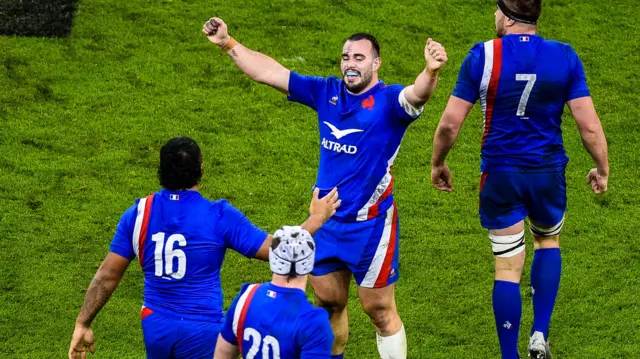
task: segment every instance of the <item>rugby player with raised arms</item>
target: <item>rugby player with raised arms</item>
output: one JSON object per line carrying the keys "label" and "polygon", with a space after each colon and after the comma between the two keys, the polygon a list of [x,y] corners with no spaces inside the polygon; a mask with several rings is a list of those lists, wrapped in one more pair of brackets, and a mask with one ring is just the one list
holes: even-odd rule
{"label": "rugby player with raised arms", "polygon": [[399,277],[399,228],[398,213],[393,194],[394,179],[391,171],[403,137],[409,125],[421,115],[424,106],[435,91],[438,80],[438,73],[448,60],[443,46],[431,39],[427,40],[424,50],[425,67],[410,86],[387,85],[378,78],[378,72],[382,65],[379,42],[372,35],[363,33],[354,34],[347,39],[340,54],[340,77],[311,77],[292,72],[270,57],[245,47],[229,35],[226,23],[221,18],[212,18],[204,24],[203,31],[211,42],[220,47],[246,75],[255,81],[272,87],[287,95],[289,100],[306,105],[317,112],[320,138],[319,165],[315,187],[326,193],[336,186],[339,190],[342,204],[334,217],[323,226],[314,237],[317,244],[316,263],[310,279],[318,304],[328,310],[335,337],[332,358],[343,358],[348,336],[347,302],[350,281],[353,276],[358,286],[358,294],[363,308],[375,327],[379,354],[384,359],[404,359],[408,355],[405,329],[397,311],[395,297],[395,284]]}

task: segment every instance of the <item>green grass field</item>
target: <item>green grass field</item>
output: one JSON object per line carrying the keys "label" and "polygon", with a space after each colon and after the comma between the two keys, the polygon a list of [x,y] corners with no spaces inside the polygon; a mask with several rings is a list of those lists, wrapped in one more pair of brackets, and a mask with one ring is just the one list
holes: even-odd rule
{"label": "green grass field", "polygon": [[[433,132],[454,85],[459,66],[473,43],[494,37],[494,1],[429,1],[259,0],[202,2],[193,0],[80,0],[71,36],[63,38],[0,37],[0,323],[0,358],[64,358],[84,292],[107,250],[119,216],[136,199],[158,189],[156,174],[159,147],[170,138],[182,134],[196,138],[205,154],[205,175],[201,190],[208,198],[226,198],[267,231],[304,220],[319,154],[315,113],[301,105],[288,103],[279,92],[251,82],[201,34],[201,25],[212,15],[226,20],[233,36],[251,48],[265,52],[293,70],[307,74],[336,75],[342,41],[353,32],[372,31],[381,41],[383,64],[380,76],[388,83],[409,84],[424,66],[423,46],[429,36],[445,44],[450,60],[436,93],[421,119],[408,130],[394,170],[401,223],[401,276],[396,295],[409,338],[409,358],[500,358],[491,309],[493,261],[488,239],[477,218],[479,149],[483,121],[477,105],[448,160],[457,190],[449,195],[431,189],[428,170]],[[609,192],[597,198],[583,182],[592,161],[582,147],[573,118],[565,117],[565,144],[571,160],[567,170],[569,209],[563,236],[563,277],[550,335],[555,358],[640,358],[640,170],[638,90],[640,86],[640,12],[633,0],[567,2],[558,0],[545,0],[539,30],[543,36],[572,44],[584,62],[593,97],[610,143],[611,174]],[[139,320],[143,276],[135,263],[93,325],[98,358],[144,358],[144,351]],[[350,337],[346,359],[377,358],[374,332],[352,291]],[[227,305],[243,282],[268,280],[268,265],[229,254],[222,274]],[[524,354],[532,315],[527,268],[522,283],[524,310],[520,348]]]}

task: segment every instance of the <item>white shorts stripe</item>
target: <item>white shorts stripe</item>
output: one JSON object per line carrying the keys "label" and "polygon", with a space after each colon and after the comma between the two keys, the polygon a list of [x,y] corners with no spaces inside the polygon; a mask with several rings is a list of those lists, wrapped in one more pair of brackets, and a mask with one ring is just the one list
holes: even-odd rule
{"label": "white shorts stripe", "polygon": [[484,53],[485,55],[484,62],[485,60],[483,73],[480,86],[480,98],[484,121],[486,122],[487,94],[493,68],[494,49],[493,42],[495,40],[491,40],[484,43]]}
{"label": "white shorts stripe", "polygon": [[[237,337],[238,331],[238,327],[241,314],[246,302],[248,296],[254,287],[259,284],[250,284],[244,292],[239,299],[237,304],[235,310],[233,318],[233,324],[232,326],[234,335]],[[237,339],[242,341],[242,338]]]}
{"label": "white shorts stripe", "polygon": [[382,236],[377,248],[372,262],[360,286],[366,288],[373,288],[379,276],[387,253],[392,233],[392,227],[394,214],[395,204],[387,210],[386,214],[385,225]]}
{"label": "white shorts stripe", "polygon": [[132,238],[132,243],[135,254],[137,257],[139,254],[139,247],[140,233],[144,216],[145,209],[147,200],[146,196],[145,198],[140,198],[137,208],[136,218],[135,223],[134,230]]}

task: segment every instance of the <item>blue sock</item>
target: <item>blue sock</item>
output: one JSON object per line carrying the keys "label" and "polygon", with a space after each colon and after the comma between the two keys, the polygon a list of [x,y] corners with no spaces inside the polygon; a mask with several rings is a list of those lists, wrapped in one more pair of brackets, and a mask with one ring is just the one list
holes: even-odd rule
{"label": "blue sock", "polygon": [[518,338],[520,323],[522,312],[522,302],[519,283],[497,280],[494,281],[493,296],[493,307],[502,356],[502,359],[518,359]]}
{"label": "blue sock", "polygon": [[344,353],[336,355],[332,355],[331,354],[330,359],[344,359]]}
{"label": "blue sock", "polygon": [[532,332],[539,331],[543,333],[546,341],[548,338],[550,321],[558,292],[560,282],[562,262],[561,257],[561,253],[559,248],[550,248],[546,249],[540,249],[535,251],[531,271],[531,283],[533,298],[534,321],[533,323]]}

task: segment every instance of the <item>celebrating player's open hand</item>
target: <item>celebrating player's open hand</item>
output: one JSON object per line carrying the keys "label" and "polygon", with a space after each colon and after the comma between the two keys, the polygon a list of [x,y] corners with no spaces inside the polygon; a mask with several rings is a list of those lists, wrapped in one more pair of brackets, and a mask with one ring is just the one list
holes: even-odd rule
{"label": "celebrating player's open hand", "polygon": [[432,72],[437,72],[441,70],[449,59],[447,56],[447,52],[444,48],[440,43],[429,38],[427,41],[427,44],[424,48],[424,57],[427,62],[427,69]]}
{"label": "celebrating player's open hand", "polygon": [[425,48],[425,58],[427,62],[427,67],[429,71],[433,72],[437,72],[444,67],[448,59],[445,48],[439,43],[429,38],[427,41]]}
{"label": "celebrating player's open hand", "polygon": [[587,179],[587,184],[591,184],[592,190],[595,194],[599,194],[603,193],[607,191],[608,179],[608,174],[604,175],[600,174],[596,168],[592,168],[588,174]]}
{"label": "celebrating player's open hand", "polygon": [[222,19],[215,17],[212,18],[203,25],[203,31],[209,40],[213,43],[221,47],[226,45],[230,38],[228,31],[227,26]]}
{"label": "celebrating player's open hand", "polygon": [[313,198],[310,205],[310,215],[318,218],[322,220],[322,223],[326,222],[329,218],[335,214],[337,209],[341,205],[341,201],[339,198],[337,188],[335,188],[325,196],[319,199],[319,190],[320,189],[316,188],[313,194]]}
{"label": "celebrating player's open hand", "polygon": [[94,340],[94,336],[91,329],[80,325],[76,325],[72,338],[69,350],[69,359],[85,359],[87,350],[91,352],[92,354],[95,353]]}
{"label": "celebrating player's open hand", "polygon": [[440,191],[453,192],[453,188],[451,174],[449,168],[445,163],[440,166],[433,166],[431,172],[431,176],[432,186]]}

